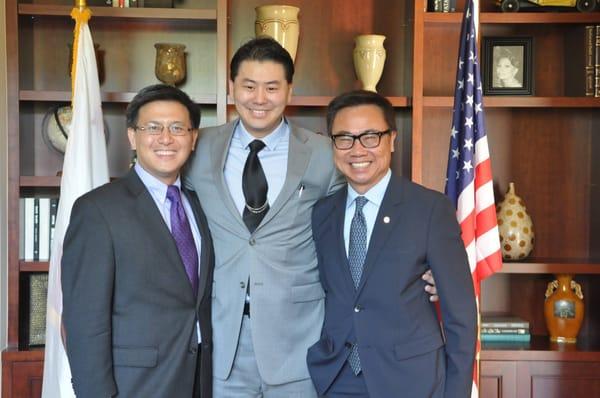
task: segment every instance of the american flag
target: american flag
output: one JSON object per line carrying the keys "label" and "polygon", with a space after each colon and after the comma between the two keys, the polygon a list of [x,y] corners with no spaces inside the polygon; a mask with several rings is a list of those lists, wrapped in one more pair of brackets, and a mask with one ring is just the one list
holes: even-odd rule
{"label": "american flag", "polygon": [[[473,0],[467,0],[462,24],[451,133],[447,172],[446,193],[453,202],[457,210],[457,218],[460,225],[471,271],[479,310],[480,281],[502,268],[502,261],[494,200],[492,173],[483,112],[481,75],[478,59],[476,25],[474,19],[477,13]],[[474,371],[472,397],[478,397],[479,373],[478,369],[480,342],[478,338]]]}

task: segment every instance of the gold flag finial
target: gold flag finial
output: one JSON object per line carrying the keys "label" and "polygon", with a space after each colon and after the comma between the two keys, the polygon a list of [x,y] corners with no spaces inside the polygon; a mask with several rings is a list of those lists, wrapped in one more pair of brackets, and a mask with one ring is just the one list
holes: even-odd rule
{"label": "gold flag finial", "polygon": [[85,8],[87,7],[86,0],[75,0],[75,6],[79,8],[80,10]]}

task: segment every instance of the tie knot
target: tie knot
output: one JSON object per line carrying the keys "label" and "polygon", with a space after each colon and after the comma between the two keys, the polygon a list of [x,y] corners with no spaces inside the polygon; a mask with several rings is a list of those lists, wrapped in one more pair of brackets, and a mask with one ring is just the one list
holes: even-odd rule
{"label": "tie knot", "polygon": [[259,152],[266,146],[264,142],[260,140],[253,140],[249,145],[251,152],[259,153],[257,152]]}
{"label": "tie knot", "polygon": [[180,191],[178,187],[174,185],[169,185],[167,191],[167,198],[174,204],[179,202],[180,200]]}
{"label": "tie knot", "polygon": [[368,201],[369,200],[365,197],[363,196],[357,196],[355,200],[357,211],[361,211]]}

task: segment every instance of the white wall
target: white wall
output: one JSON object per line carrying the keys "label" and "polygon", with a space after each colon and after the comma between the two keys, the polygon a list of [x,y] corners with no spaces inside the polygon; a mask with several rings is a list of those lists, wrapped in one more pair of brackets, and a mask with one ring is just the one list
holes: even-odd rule
{"label": "white wall", "polygon": [[[7,201],[7,125],[6,102],[7,98],[6,89],[6,40],[5,17],[5,0],[0,0],[0,350],[5,348],[7,344],[7,303],[8,299],[7,290],[7,221],[6,217]],[[1,376],[2,372],[0,372],[0,394],[1,392]]]}

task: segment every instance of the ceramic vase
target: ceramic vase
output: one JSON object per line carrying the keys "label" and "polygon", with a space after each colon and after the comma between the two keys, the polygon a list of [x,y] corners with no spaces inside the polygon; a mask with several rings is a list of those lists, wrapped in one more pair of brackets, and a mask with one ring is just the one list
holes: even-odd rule
{"label": "ceramic vase", "polygon": [[502,253],[504,260],[520,260],[526,258],[532,252],[534,245],[534,230],[531,218],[528,214],[523,200],[515,194],[515,188],[514,183],[510,182],[508,191],[503,201],[498,204],[497,209],[498,226],[499,230]]}
{"label": "ceramic vase", "polygon": [[156,52],[155,74],[158,79],[162,82],[169,85],[174,86],[184,80],[186,75],[185,51],[185,45],[172,43],[155,43]]}
{"label": "ceramic vase", "polygon": [[383,43],[386,37],[382,35],[360,35],[355,38],[355,47],[353,53],[355,71],[358,78],[361,82],[364,90],[376,92],[376,86],[382,75],[384,65],[386,57],[386,52],[383,46]]}
{"label": "ceramic vase", "polygon": [[289,53],[292,59],[295,60],[297,50],[299,34],[299,27],[298,14],[300,9],[294,6],[280,5],[266,5],[255,8],[256,15],[255,26],[255,31],[256,37],[266,36],[271,37],[284,47]]}
{"label": "ceramic vase", "polygon": [[584,315],[584,306],[582,290],[580,285],[572,279],[572,275],[564,274],[558,274],[556,279],[548,284],[545,296],[544,311],[546,323],[550,336],[551,342],[564,343],[575,343]]}

